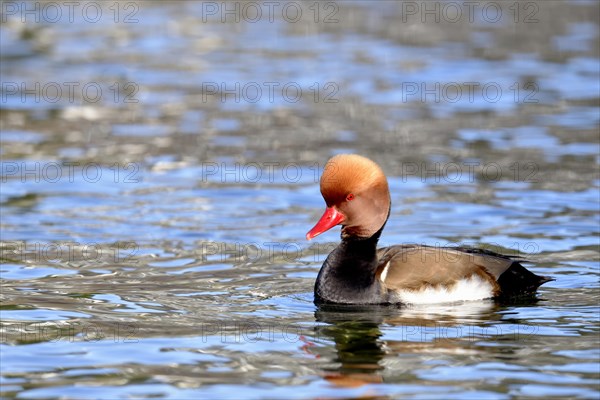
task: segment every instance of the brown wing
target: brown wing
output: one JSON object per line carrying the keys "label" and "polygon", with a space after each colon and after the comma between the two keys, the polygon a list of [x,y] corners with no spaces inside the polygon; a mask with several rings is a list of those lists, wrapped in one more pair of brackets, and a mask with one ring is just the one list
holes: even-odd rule
{"label": "brown wing", "polygon": [[378,275],[387,289],[407,289],[416,290],[424,286],[453,285],[458,281],[476,275],[489,282],[494,289],[495,296],[500,293],[500,287],[496,280],[513,264],[513,260],[501,256],[494,253],[474,250],[470,252],[452,248],[434,247],[411,245],[399,245],[378,249],[379,266]]}

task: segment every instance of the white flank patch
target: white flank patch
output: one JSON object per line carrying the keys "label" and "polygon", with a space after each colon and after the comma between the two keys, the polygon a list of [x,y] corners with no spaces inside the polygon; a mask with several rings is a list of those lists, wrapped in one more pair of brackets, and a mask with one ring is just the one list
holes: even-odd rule
{"label": "white flank patch", "polygon": [[428,287],[422,290],[401,290],[396,292],[394,296],[399,302],[407,304],[427,304],[446,303],[464,301],[478,300],[493,297],[493,288],[490,283],[475,275],[469,278],[461,280],[449,288],[439,287]]}
{"label": "white flank patch", "polygon": [[389,262],[385,265],[383,270],[380,276],[380,281],[384,283],[387,276],[390,264],[391,261],[387,261]]}

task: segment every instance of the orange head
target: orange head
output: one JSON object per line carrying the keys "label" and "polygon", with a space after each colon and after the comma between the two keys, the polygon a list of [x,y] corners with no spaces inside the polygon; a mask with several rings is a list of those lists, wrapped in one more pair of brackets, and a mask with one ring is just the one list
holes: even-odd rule
{"label": "orange head", "polygon": [[333,157],[327,162],[320,180],[320,189],[327,206],[326,211],[318,222],[305,236],[309,240],[339,224],[343,225],[342,236],[369,238],[382,228],[387,219],[391,203],[387,180],[382,170],[376,163],[365,157],[353,154],[341,154]]}

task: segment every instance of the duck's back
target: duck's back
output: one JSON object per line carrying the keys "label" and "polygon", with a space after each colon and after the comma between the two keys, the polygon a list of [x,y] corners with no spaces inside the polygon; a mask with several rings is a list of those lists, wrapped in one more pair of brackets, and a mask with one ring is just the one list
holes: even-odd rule
{"label": "duck's back", "polygon": [[418,304],[451,302],[489,298],[506,298],[533,293],[542,284],[552,279],[533,274],[513,258],[487,250],[465,247],[435,247],[416,245],[399,245],[378,249],[379,268],[376,275],[384,287],[388,291],[393,302]]}

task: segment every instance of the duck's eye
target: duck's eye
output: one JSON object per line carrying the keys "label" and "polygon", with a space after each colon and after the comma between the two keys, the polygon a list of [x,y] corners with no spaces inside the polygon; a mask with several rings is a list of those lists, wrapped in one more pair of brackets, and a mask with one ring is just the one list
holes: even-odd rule
{"label": "duck's eye", "polygon": [[346,198],[347,201],[351,201],[355,198],[354,194],[348,194]]}

